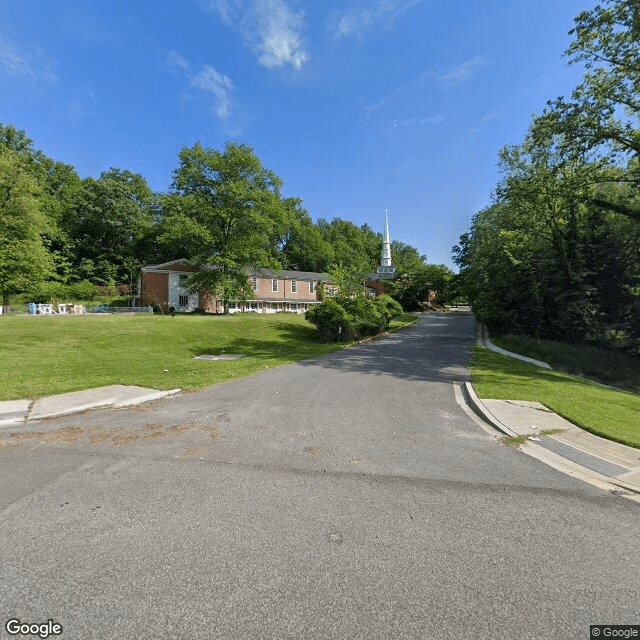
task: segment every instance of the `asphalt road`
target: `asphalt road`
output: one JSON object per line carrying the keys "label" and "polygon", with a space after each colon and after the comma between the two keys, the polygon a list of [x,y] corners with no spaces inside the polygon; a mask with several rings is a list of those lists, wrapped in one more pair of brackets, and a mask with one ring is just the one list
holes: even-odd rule
{"label": "asphalt road", "polygon": [[34,433],[0,449],[0,592],[1,638],[38,636],[10,636],[3,626],[10,617],[39,624],[51,619],[62,625],[64,639],[268,639],[589,638],[589,624],[640,624],[640,507],[568,477],[503,444],[472,421],[455,401],[452,380],[464,380],[475,329],[472,316],[426,315],[414,327],[369,344],[134,409],[96,411],[42,422]]}

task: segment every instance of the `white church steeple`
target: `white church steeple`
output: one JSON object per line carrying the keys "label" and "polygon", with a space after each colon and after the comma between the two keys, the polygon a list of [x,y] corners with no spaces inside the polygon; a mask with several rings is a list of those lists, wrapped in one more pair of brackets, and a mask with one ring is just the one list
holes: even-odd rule
{"label": "white church steeple", "polygon": [[388,210],[385,209],[385,220],[382,244],[381,259],[381,263],[377,270],[378,274],[384,274],[382,278],[393,278],[395,274],[395,268],[392,264],[391,256],[388,217]]}

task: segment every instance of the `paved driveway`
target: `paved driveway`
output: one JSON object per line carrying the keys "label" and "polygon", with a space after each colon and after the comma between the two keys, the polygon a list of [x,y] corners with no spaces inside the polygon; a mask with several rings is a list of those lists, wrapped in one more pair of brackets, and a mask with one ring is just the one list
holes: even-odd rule
{"label": "paved driveway", "polygon": [[464,378],[474,334],[473,317],[462,315],[428,315],[414,327],[378,341],[133,410],[101,411],[44,422],[40,433],[0,452],[2,563],[1,608],[5,615],[34,623],[52,618],[64,626],[64,638],[485,638],[589,638],[589,623],[638,623],[640,543],[638,506],[565,476],[500,443],[470,419],[455,401],[451,380]]}

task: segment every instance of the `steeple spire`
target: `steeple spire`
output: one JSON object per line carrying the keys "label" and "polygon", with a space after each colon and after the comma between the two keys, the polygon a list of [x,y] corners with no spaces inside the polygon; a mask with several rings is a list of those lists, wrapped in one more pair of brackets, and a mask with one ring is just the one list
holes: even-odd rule
{"label": "steeple spire", "polygon": [[388,219],[388,210],[385,208],[385,218],[380,265],[377,270],[379,274],[384,274],[383,278],[393,278],[395,274],[395,267],[393,267],[391,258],[390,241]]}

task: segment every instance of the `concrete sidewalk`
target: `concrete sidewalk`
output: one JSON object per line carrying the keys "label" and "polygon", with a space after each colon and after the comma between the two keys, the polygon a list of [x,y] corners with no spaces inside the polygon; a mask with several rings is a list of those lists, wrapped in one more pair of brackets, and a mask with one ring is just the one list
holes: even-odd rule
{"label": "concrete sidewalk", "polygon": [[570,475],[578,475],[587,480],[592,479],[604,485],[614,485],[620,489],[619,494],[634,494],[640,497],[640,450],[607,440],[585,431],[556,414],[540,403],[527,401],[482,399],[478,398],[470,382],[465,382],[462,391],[466,402],[481,419],[509,437],[525,437],[520,447],[524,451],[568,473],[573,469],[579,472]]}
{"label": "concrete sidewalk", "polygon": [[103,387],[39,398],[34,400],[21,400],[0,402],[0,428],[19,426],[31,421],[77,413],[90,409],[109,406],[116,407],[131,406],[177,394],[181,389],[165,390],[157,390],[134,386],[116,385],[111,385]]}

